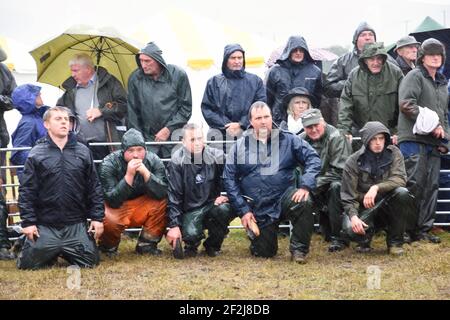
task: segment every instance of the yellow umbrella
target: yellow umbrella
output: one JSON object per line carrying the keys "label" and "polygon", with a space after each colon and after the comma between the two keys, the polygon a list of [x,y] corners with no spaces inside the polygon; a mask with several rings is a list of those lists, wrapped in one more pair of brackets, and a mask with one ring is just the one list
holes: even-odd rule
{"label": "yellow umbrella", "polygon": [[30,52],[36,63],[37,67],[37,81],[53,85],[59,87],[70,75],[69,61],[76,53],[87,53],[92,57],[95,65],[104,67],[108,72],[116,77],[127,89],[128,77],[137,67],[135,57],[139,50],[128,42],[113,28],[105,28],[97,29],[89,26],[79,25],[70,28],[60,35],[50,40],[39,46]]}

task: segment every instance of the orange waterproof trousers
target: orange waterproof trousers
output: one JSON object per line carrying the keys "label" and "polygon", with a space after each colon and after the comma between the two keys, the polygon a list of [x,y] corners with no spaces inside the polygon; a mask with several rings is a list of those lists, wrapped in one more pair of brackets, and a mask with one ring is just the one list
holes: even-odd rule
{"label": "orange waterproof trousers", "polygon": [[143,227],[144,233],[146,238],[158,242],[164,233],[167,222],[166,215],[167,199],[157,200],[144,195],[131,200],[125,201],[121,207],[116,209],[109,207],[105,202],[104,232],[99,241],[99,245],[109,248],[116,247],[119,245],[122,232],[127,228],[132,227]]}

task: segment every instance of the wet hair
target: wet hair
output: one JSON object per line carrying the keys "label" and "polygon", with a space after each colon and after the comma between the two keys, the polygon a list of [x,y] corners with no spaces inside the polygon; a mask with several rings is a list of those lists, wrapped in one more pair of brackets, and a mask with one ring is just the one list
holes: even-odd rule
{"label": "wet hair", "polygon": [[69,67],[71,67],[73,65],[80,65],[92,68],[93,70],[94,68],[94,64],[91,57],[88,54],[84,53],[78,53],[80,54],[75,54],[71,60],[69,62]]}
{"label": "wet hair", "polygon": [[182,133],[183,139],[186,135],[187,131],[202,129],[202,125],[201,125],[194,123],[187,123],[187,124],[183,126],[182,131]]}
{"label": "wet hair", "polygon": [[67,113],[69,117],[73,115],[70,109],[66,107],[62,106],[52,106],[54,107],[50,107],[47,111],[46,110],[43,116],[43,120],[44,122],[49,120],[52,112],[57,111],[65,112]]}
{"label": "wet hair", "polygon": [[265,102],[261,101],[255,101],[250,107],[248,112],[248,116],[249,122],[252,118],[252,111],[255,109],[261,109],[265,107],[267,107],[270,111],[270,112],[272,116],[272,112],[270,108]]}

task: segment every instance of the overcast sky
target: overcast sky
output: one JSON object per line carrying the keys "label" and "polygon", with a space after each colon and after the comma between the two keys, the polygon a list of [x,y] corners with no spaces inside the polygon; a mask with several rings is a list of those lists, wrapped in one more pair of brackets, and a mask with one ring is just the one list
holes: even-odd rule
{"label": "overcast sky", "polygon": [[379,41],[391,43],[412,30],[428,15],[440,23],[450,26],[450,1],[442,0],[416,1],[412,0],[336,1],[314,0],[310,1],[294,0],[228,0],[224,1],[202,0],[166,0],[162,1],[144,0],[80,0],[74,1],[58,0],[17,0],[11,1],[1,0],[0,5],[0,35],[12,38],[31,48],[60,33],[73,24],[87,24],[99,26],[111,25],[127,36],[133,33],[137,25],[141,25],[154,14],[171,7],[226,23],[250,32],[255,32],[283,44],[289,35],[296,34],[304,35],[309,45],[316,47],[324,47],[336,44],[346,46],[351,44],[352,35],[359,22],[366,21],[375,28]]}

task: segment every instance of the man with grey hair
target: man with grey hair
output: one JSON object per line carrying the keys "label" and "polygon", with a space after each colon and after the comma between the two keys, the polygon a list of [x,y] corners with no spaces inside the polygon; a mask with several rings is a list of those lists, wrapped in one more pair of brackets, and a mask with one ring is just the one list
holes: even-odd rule
{"label": "man with grey hair", "polygon": [[417,60],[417,54],[420,43],[412,36],[405,36],[397,41],[396,46],[394,50],[397,55],[396,61],[405,76],[409,71],[415,68],[416,58]]}
{"label": "man with grey hair", "polygon": [[[214,257],[219,254],[224,239],[228,231],[228,225],[235,216],[232,211],[227,197],[221,194],[222,188],[223,154],[222,150],[205,145],[202,127],[192,123],[188,123],[183,128],[183,145],[172,154],[171,161],[167,167],[169,184],[168,193],[168,228],[167,239],[174,248],[174,258],[193,257],[197,255],[197,249],[202,239],[205,238],[204,229],[208,229],[208,237],[203,243],[207,256]],[[176,250],[176,241],[183,241],[185,245],[184,253],[181,249]]]}
{"label": "man with grey hair", "polygon": [[[70,61],[69,64],[72,76],[63,82],[62,86],[66,91],[56,104],[70,108],[73,114],[78,117],[80,125],[80,134],[87,143],[94,142],[116,142],[120,141],[120,136],[116,127],[122,125],[127,111],[127,104],[126,93],[120,81],[108,72],[105,68],[98,66],[94,66],[92,59],[89,55],[83,53],[75,55]],[[95,160],[101,160],[115,149],[105,146],[98,146],[94,147],[90,147]]]}
{"label": "man with grey hair", "polygon": [[326,123],[319,109],[309,109],[303,113],[301,117],[305,132],[299,136],[308,142],[316,151],[320,155],[321,161],[321,170],[316,182],[318,187],[312,192],[312,198],[315,206],[320,214],[320,226],[326,241],[331,241],[328,251],[333,252],[342,250],[349,244],[342,239],[340,233],[342,224],[343,210],[340,194],[341,186],[342,174],[345,162],[352,152],[350,142],[334,127]]}
{"label": "man with grey hair", "polygon": [[[293,227],[290,242],[291,259],[298,263],[305,263],[309,248],[314,222],[312,204],[309,194],[316,187],[316,178],[320,170],[320,157],[308,143],[291,133],[283,130],[273,129],[271,109],[266,103],[259,101],[252,104],[249,111],[249,118],[251,126],[236,143],[227,157],[224,172],[224,186],[233,209],[238,214],[245,229],[251,230],[250,235],[251,244],[250,249],[251,254],[258,257],[274,257],[278,251],[277,233],[280,221],[288,218],[291,222]],[[294,181],[293,170],[300,165],[304,167],[302,178],[298,189],[294,187]],[[259,234],[253,226],[256,222]]]}

